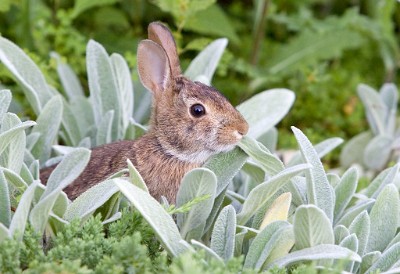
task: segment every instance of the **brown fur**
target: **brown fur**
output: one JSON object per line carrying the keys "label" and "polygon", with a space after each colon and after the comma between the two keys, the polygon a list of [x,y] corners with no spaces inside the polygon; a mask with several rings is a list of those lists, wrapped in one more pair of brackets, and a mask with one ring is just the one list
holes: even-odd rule
{"label": "brown fur", "polygon": [[[172,35],[167,28],[159,23],[151,23],[149,27],[149,40],[145,40],[140,43],[138,49],[138,70],[141,81],[146,88],[153,92],[153,101],[149,132],[137,140],[133,141],[121,141],[93,148],[89,163],[82,173],[65,191],[70,199],[74,199],[91,187],[102,181],[121,169],[126,168],[126,160],[130,159],[144,179],[152,196],[159,200],[161,196],[165,196],[169,202],[173,203],[182,178],[186,172],[202,165],[209,156],[231,149],[248,130],[248,124],[236,109],[215,89],[198,82],[193,82],[182,76],[175,44]],[[195,104],[202,104],[206,110],[206,114],[200,117],[193,117],[190,113],[190,107]],[[41,170],[41,179],[43,183],[47,182],[48,178],[54,166]]]}

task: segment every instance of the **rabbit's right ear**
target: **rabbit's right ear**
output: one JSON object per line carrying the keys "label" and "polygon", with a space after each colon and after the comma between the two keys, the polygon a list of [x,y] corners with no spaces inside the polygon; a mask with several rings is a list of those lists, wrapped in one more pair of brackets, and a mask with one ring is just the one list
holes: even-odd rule
{"label": "rabbit's right ear", "polygon": [[171,74],[169,60],[165,51],[160,45],[150,40],[144,40],[139,43],[137,55],[137,63],[139,76],[142,83],[147,89],[153,92],[156,96],[161,93],[165,91],[169,85],[171,80]]}
{"label": "rabbit's right ear", "polygon": [[148,38],[153,41],[159,44],[165,51],[169,60],[171,69],[171,73],[173,77],[177,77],[181,75],[181,71],[180,64],[175,41],[173,36],[170,30],[166,26],[159,22],[151,22],[148,27]]}

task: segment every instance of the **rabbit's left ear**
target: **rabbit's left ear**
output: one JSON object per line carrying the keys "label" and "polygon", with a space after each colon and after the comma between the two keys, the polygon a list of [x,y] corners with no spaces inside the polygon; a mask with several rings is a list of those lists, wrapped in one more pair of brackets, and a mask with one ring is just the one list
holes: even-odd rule
{"label": "rabbit's left ear", "polygon": [[172,34],[168,28],[162,24],[158,22],[154,22],[149,24],[148,29],[148,38],[158,44],[164,49],[167,54],[171,68],[171,73],[173,77],[177,77],[177,76],[181,75],[181,71],[179,59],[177,52],[176,44]]}
{"label": "rabbit's left ear", "polygon": [[171,74],[169,61],[166,53],[164,49],[158,44],[150,40],[144,40],[139,43],[137,54],[137,63],[139,76],[142,83],[147,89],[153,92],[156,97],[162,94],[166,90],[169,85],[171,81]]}

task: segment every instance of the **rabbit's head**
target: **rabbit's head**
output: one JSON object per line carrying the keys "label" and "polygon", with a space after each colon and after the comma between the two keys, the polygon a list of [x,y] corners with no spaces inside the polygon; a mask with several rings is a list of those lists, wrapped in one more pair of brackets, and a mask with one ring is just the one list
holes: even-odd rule
{"label": "rabbit's head", "polygon": [[153,93],[153,101],[150,131],[155,134],[162,150],[166,153],[183,161],[195,163],[202,163],[209,157],[214,154],[231,150],[248,130],[248,124],[239,112],[229,103],[225,97],[214,88],[198,82],[193,82],[182,75],[175,42],[171,33],[164,25],[155,22],[149,25],[149,39],[140,42],[137,55],[139,76],[143,85]]}

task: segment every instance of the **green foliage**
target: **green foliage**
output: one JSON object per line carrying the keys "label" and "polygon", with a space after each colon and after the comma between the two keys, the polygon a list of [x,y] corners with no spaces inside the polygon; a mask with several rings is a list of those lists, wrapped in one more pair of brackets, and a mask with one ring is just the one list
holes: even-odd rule
{"label": "green foliage", "polygon": [[20,242],[11,240],[12,239],[7,239],[1,243],[1,247],[0,266],[1,271],[4,272],[16,273],[20,271],[20,264],[19,260],[20,254],[19,250],[21,245]]}
{"label": "green foliage", "polygon": [[103,256],[103,254],[111,254],[111,249],[112,239],[104,241],[104,235],[103,228],[99,217],[90,219],[81,227],[79,219],[70,223],[70,225],[66,227],[65,231],[59,232],[55,238],[51,241],[50,245],[54,247],[47,251],[46,259],[49,261],[60,261],[65,259],[73,261],[76,260],[80,260],[82,265],[86,266],[89,268],[94,268],[99,263]]}
{"label": "green foliage", "polygon": [[398,135],[397,116],[398,90],[394,84],[384,84],[380,90],[379,93],[367,85],[360,84],[358,88],[358,93],[363,103],[370,128],[369,132],[364,132],[360,133],[350,140],[348,144],[343,148],[341,156],[341,162],[343,166],[348,166],[354,163],[358,163],[370,169],[379,171],[386,167],[388,163],[393,157],[394,152],[397,148],[396,144],[399,142]]}

